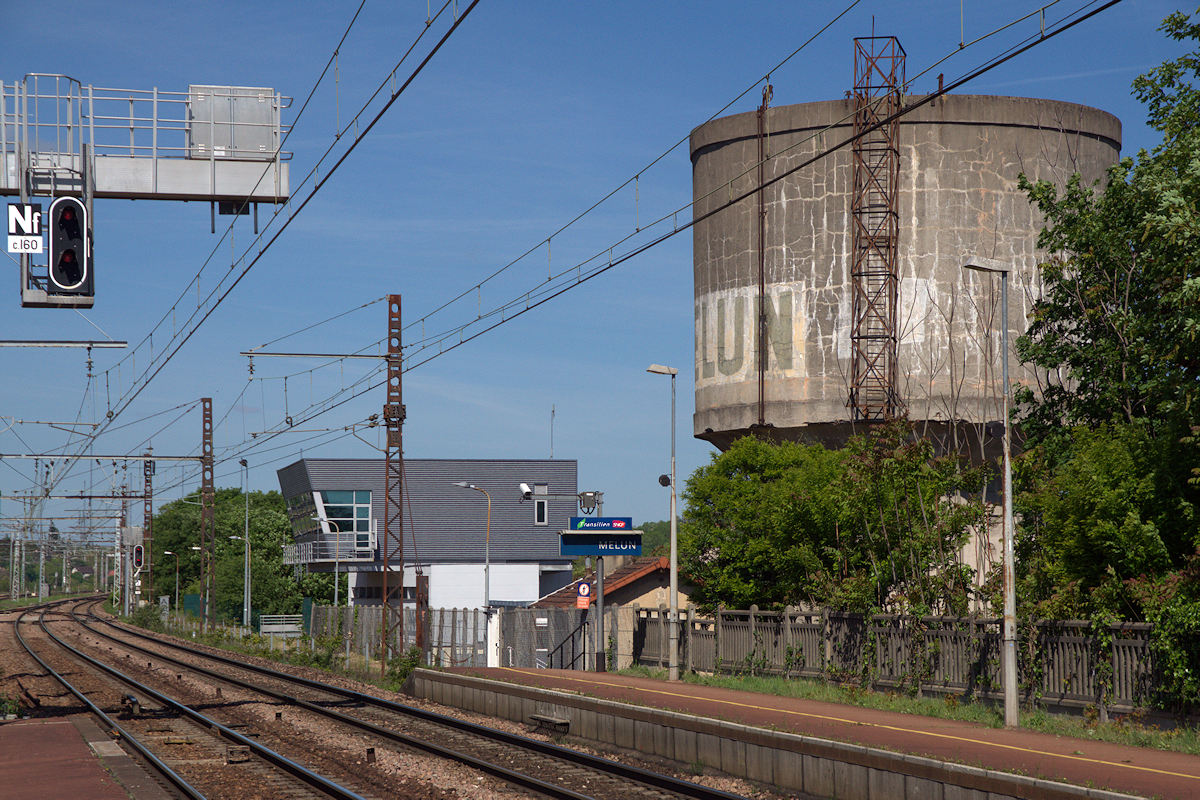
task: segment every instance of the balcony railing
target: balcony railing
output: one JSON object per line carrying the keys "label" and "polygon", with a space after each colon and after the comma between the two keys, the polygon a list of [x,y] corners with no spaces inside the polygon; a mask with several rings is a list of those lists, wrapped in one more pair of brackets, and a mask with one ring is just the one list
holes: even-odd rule
{"label": "balcony railing", "polygon": [[302,564],[374,561],[377,545],[377,538],[375,533],[360,532],[356,533],[347,532],[330,534],[315,541],[284,545],[284,564]]}

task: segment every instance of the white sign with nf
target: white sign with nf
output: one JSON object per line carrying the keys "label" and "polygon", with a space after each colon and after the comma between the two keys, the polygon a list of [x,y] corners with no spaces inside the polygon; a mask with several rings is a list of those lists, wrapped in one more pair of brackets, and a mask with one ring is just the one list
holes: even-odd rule
{"label": "white sign with nf", "polygon": [[8,204],[7,209],[7,252],[12,253],[35,253],[39,254],[43,252],[42,222],[42,204]]}

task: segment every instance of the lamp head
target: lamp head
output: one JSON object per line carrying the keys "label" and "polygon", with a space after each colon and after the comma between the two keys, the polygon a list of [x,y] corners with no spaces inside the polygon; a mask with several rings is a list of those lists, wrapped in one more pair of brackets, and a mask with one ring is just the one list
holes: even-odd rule
{"label": "lamp head", "polygon": [[655,374],[661,374],[675,376],[678,372],[679,369],[659,364],[652,364],[647,368],[647,372]]}
{"label": "lamp head", "polygon": [[1006,276],[1011,270],[1011,265],[1006,262],[995,259],[977,256],[968,256],[962,266],[963,269],[981,272],[1005,274]]}

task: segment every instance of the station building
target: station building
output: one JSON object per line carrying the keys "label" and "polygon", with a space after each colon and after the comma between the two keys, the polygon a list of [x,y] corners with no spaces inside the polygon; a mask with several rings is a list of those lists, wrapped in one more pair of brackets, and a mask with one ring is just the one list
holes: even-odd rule
{"label": "station building", "polygon": [[[518,460],[406,459],[403,464],[403,503],[402,522],[404,603],[415,603],[418,581],[428,589],[427,604],[433,608],[481,608],[489,606],[525,606],[571,583],[571,557],[560,556],[559,532],[569,527],[569,518],[578,513],[576,460]],[[349,602],[354,605],[380,605],[383,585],[385,470],[384,459],[305,458],[278,470],[279,485],[288,505],[294,540],[285,550],[285,561],[309,572],[348,572]],[[389,555],[389,585],[394,587],[400,576],[394,530]]]}

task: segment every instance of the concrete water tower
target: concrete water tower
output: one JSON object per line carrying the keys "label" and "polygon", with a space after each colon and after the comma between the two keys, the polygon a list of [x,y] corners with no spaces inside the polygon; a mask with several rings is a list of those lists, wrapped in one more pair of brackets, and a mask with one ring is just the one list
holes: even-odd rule
{"label": "concrete water tower", "polygon": [[[718,119],[696,128],[690,141],[696,218],[720,209],[694,226],[695,366],[695,435],[725,449],[737,438],[757,430],[774,438],[839,444],[865,424],[902,413],[953,450],[987,443],[1001,419],[999,287],[986,277],[960,269],[968,256],[992,257],[1011,265],[1009,325],[1011,339],[1021,334],[1040,287],[1035,244],[1043,220],[1017,185],[1020,174],[1062,185],[1076,171],[1090,184],[1119,158],[1121,130],[1118,118],[1094,108],[1052,100],[989,96],[945,95],[900,118],[896,124],[790,172],[889,111],[920,98],[901,97],[903,50],[888,51],[890,38],[867,41],[868,57],[901,68],[889,99],[857,74],[855,93],[846,99],[767,108]],[[1038,376],[1016,365],[1012,379],[1037,385]],[[765,184],[766,188],[722,209],[731,199]]]}

